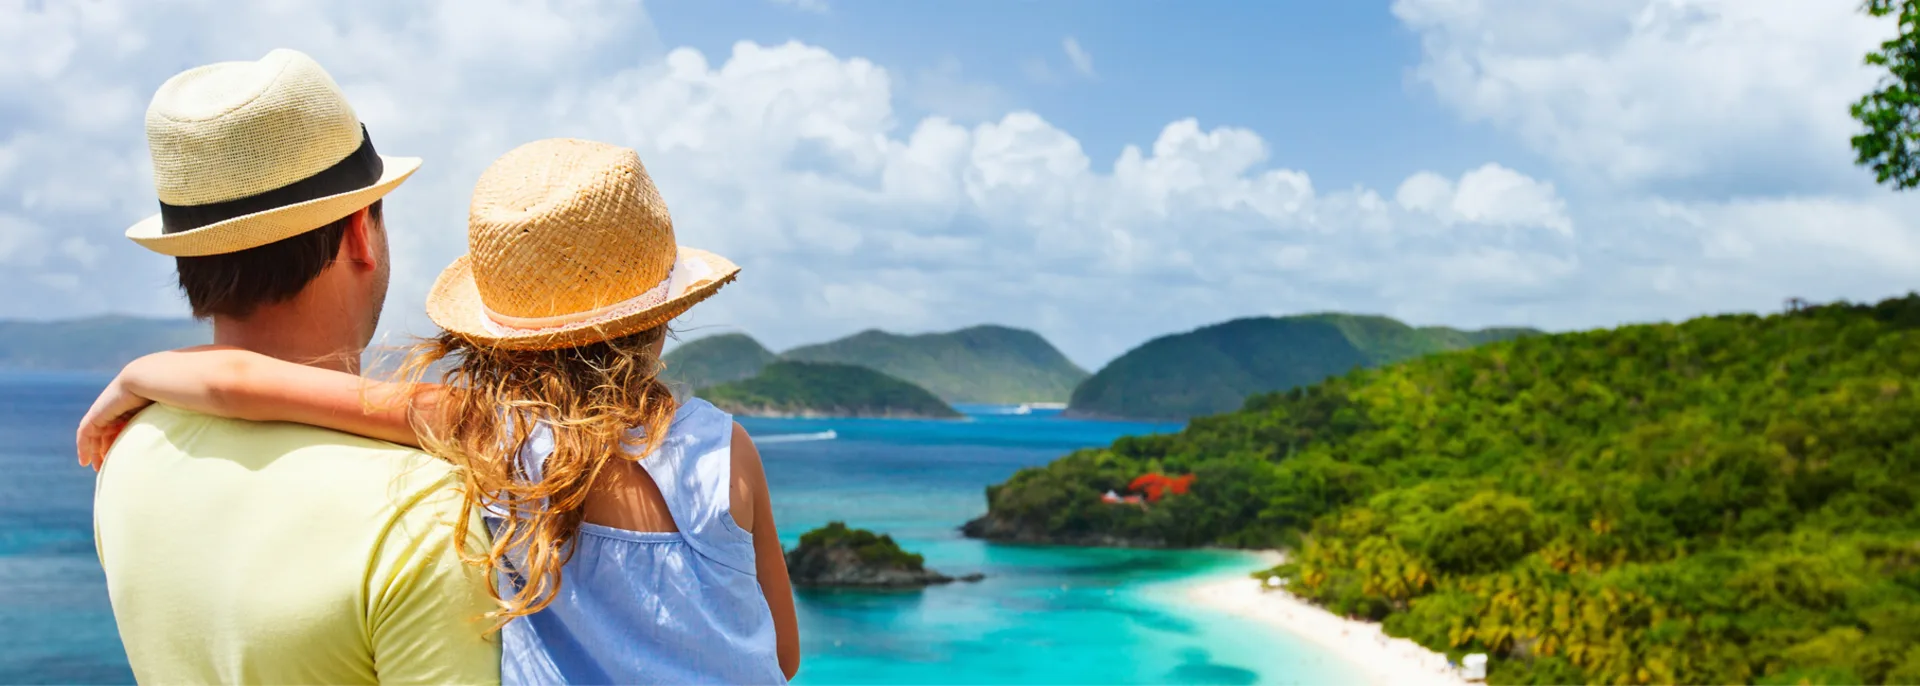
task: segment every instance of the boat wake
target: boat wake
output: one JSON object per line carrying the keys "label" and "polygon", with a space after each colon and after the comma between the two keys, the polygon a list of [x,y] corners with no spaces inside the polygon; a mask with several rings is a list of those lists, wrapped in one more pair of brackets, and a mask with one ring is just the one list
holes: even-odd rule
{"label": "boat wake", "polygon": [[754,442],[762,444],[771,443],[784,443],[833,440],[837,438],[837,433],[833,430],[810,433],[777,434],[760,437],[754,437]]}

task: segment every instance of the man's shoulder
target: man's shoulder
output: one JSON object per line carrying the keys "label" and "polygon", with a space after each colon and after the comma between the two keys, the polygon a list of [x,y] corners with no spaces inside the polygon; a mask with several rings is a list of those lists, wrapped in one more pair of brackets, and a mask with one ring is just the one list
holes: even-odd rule
{"label": "man's shoulder", "polygon": [[348,433],[312,426],[283,422],[253,422],[209,415],[157,404],[142,412],[127,428],[112,453],[134,452],[177,451],[188,456],[229,459],[259,465],[284,461],[299,463],[324,460],[329,469],[377,468],[383,473],[396,464],[426,472],[426,476],[438,477],[450,471],[451,466],[418,449]]}
{"label": "man's shoulder", "polygon": [[256,442],[295,445],[314,445],[333,446],[345,449],[422,454],[418,449],[372,438],[315,426],[286,422],[257,422],[216,416],[156,403],[140,413],[128,427],[149,426],[168,434],[183,433],[204,434],[211,438],[240,437]]}

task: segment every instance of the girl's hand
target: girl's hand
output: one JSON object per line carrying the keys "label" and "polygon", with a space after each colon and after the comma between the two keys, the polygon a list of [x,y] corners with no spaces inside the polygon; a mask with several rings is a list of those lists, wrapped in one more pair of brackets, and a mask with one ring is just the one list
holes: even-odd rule
{"label": "girl's hand", "polygon": [[103,466],[106,454],[133,416],[153,402],[129,391],[123,379],[124,373],[116,376],[92,405],[82,420],[77,432],[76,445],[79,463],[97,471]]}

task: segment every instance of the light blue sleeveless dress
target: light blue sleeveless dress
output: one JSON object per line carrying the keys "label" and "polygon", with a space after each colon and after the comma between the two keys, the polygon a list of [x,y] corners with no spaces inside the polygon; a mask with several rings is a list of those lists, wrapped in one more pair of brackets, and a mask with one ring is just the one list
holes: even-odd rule
{"label": "light blue sleeveless dress", "polygon": [[[785,684],[779,665],[771,613],[757,579],[752,536],[735,522],[730,511],[732,417],[703,400],[689,399],[682,403],[660,448],[640,463],[657,485],[679,531],[668,533],[631,531],[584,523],[554,601],[540,612],[515,619],[502,629],[502,682],[508,684]],[[519,456],[529,475],[537,479],[552,447],[551,436],[542,432],[533,437]],[[513,593],[512,579],[499,579],[503,595]]]}

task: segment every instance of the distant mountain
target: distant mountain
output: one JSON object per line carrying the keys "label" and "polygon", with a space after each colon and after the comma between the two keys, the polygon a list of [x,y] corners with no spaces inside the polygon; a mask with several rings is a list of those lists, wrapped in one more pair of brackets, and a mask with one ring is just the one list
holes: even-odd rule
{"label": "distant mountain", "polygon": [[1239,319],[1149,341],[1114,360],[1075,389],[1067,412],[1072,415],[1126,418],[1182,419],[1237,410],[1248,396],[1316,383],[1359,367],[1373,367],[1430,354],[1539,333],[1533,329],[1509,328],[1464,331],[1441,327],[1412,327],[1387,317],[1324,313],[1277,318],[1271,317]]}
{"label": "distant mountain", "polygon": [[700,389],[724,383],[751,378],[777,359],[774,354],[748,335],[735,333],[710,336],[693,340],[680,345],[662,357],[666,367],[664,376],[667,380],[684,384],[693,389]]}
{"label": "distant mountain", "polygon": [[56,321],[0,321],[0,369],[41,370],[116,371],[133,359],[152,352],[211,343],[211,329],[200,322],[184,319],[152,319],[121,316],[103,316],[83,319]]}
{"label": "distant mountain", "polygon": [[1293,319],[1327,322],[1339,329],[1376,366],[1422,356],[1436,352],[1465,349],[1488,343],[1543,333],[1532,328],[1500,327],[1469,331],[1443,327],[1413,327],[1385,316],[1332,313],[1319,313],[1298,316]]}
{"label": "distant mountain", "polygon": [[698,396],[733,414],[768,416],[809,416],[907,418],[959,418],[959,413],[928,391],[910,383],[864,367],[853,365],[781,361],[768,365],[755,377],[702,389]]}
{"label": "distant mountain", "polygon": [[990,403],[1063,402],[1088,375],[1035,332],[987,324],[946,333],[903,335],[871,330],[826,343],[799,347],[781,354],[785,360],[862,365],[920,385],[949,403]]}

